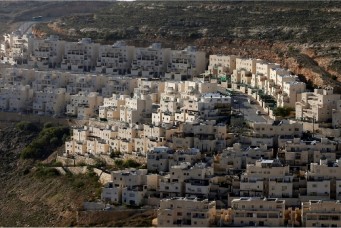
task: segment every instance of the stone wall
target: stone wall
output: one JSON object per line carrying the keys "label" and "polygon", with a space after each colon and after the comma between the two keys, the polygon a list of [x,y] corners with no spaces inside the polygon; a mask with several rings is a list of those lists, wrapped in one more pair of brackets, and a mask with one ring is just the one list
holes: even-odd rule
{"label": "stone wall", "polygon": [[100,210],[102,211],[78,211],[77,214],[77,225],[82,226],[96,224],[102,224],[111,222],[116,221],[121,221],[128,218],[129,217],[135,215],[147,213],[150,214],[155,214],[156,218],[156,214],[155,210],[149,209],[130,209],[122,210],[124,209],[115,210],[115,209],[111,211]]}

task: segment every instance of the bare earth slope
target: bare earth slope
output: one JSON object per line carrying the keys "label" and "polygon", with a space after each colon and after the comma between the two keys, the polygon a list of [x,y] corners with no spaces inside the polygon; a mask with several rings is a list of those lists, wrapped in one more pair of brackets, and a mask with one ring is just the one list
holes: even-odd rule
{"label": "bare earth slope", "polygon": [[64,176],[59,174],[52,166],[59,164],[54,163],[46,164],[46,161],[32,160],[24,160],[20,158],[20,154],[23,149],[38,136],[38,132],[33,132],[20,130],[14,125],[17,123],[6,123],[0,122],[0,181],[1,185],[0,190],[0,226],[75,226],[79,225],[84,226],[92,225],[107,226],[150,226],[151,221],[154,217],[154,210],[143,212],[145,213],[128,215],[126,219],[114,219],[102,221],[99,216],[92,221],[77,221],[77,212],[82,209],[83,202],[88,201],[93,201],[99,199],[101,190],[101,186],[98,181],[98,177],[92,173],[84,175],[73,175],[69,173]]}
{"label": "bare earth slope", "polygon": [[[75,183],[75,177],[60,176],[53,173],[45,175],[41,170],[37,168],[37,162],[26,160],[21,160],[19,156],[24,147],[30,143],[38,134],[19,130],[12,123],[7,126],[1,127],[0,136],[0,181],[1,185],[0,192],[0,226],[50,226],[55,225],[66,226],[75,222],[75,210],[82,205],[83,200],[90,199],[95,188],[83,189],[80,191]],[[81,177],[80,181],[86,180],[86,177]]]}

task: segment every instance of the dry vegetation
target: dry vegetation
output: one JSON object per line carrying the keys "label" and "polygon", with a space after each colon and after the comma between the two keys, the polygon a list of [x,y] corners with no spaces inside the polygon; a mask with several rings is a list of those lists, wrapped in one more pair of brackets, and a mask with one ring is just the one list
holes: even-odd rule
{"label": "dry vegetation", "polygon": [[117,2],[106,8],[97,12],[67,16],[50,23],[37,25],[35,30],[37,35],[58,34],[65,40],[76,40],[82,37],[90,37],[96,41],[105,44],[109,44],[122,39],[127,40],[130,44],[138,46],[146,46],[153,42],[161,42],[165,46],[180,49],[193,44],[209,53],[235,54],[247,57],[254,57],[280,63],[302,77],[308,82],[317,86],[334,86],[336,91],[341,92],[341,53],[339,47],[341,43],[340,37],[341,25],[341,2],[274,2],[270,4],[262,2],[184,2]]}

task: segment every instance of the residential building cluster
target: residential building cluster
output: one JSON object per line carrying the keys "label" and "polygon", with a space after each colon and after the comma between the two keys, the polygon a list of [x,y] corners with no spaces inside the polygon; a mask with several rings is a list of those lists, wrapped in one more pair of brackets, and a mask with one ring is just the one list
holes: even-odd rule
{"label": "residential building cluster", "polygon": [[[93,126],[74,129],[72,141],[66,143],[66,154],[71,155],[109,154],[114,151],[131,154],[144,154],[156,147],[167,146],[172,149],[187,148],[196,148],[206,152],[220,151],[225,148],[230,139],[227,126],[223,121],[227,121],[231,111],[231,98],[220,94],[216,93],[216,84],[210,83],[204,83],[200,81],[168,82],[151,81],[139,78],[137,82],[137,86],[134,90],[134,96],[113,94],[110,98],[103,98],[103,104],[98,107],[100,119],[114,123],[121,123],[117,125],[109,125],[105,127],[99,127]],[[78,107],[78,115],[83,114],[80,104],[85,98],[80,92],[70,98],[74,105],[70,104],[67,107],[67,112],[71,112],[74,107]],[[99,97],[94,93],[88,94],[88,109],[97,107]],[[88,145],[100,145],[105,144],[104,150]]]}
{"label": "residential building cluster", "polygon": [[[341,170],[341,149],[336,139],[315,135],[314,124],[328,122],[335,128],[341,127],[341,108],[340,95],[334,94],[332,89],[316,89],[312,92],[307,92],[305,83],[299,81],[297,76],[277,64],[258,59],[247,59],[236,56],[210,55],[207,71],[205,53],[190,46],[183,50],[172,50],[155,43],[146,48],[128,46],[123,40],[111,45],[100,45],[85,37],[78,42],[68,42],[60,40],[55,35],[43,40],[19,33],[5,34],[5,40],[1,47],[1,62],[26,66],[33,69],[26,69],[17,67],[1,69],[0,110],[50,115],[75,117],[89,121],[89,125],[73,127],[71,139],[65,143],[65,152],[63,156],[70,159],[117,156],[121,160],[127,155],[137,158],[144,157],[147,166],[143,169],[126,169],[111,172],[111,179],[103,188],[101,198],[108,203],[136,206],[149,205],[157,208],[157,221],[159,226],[201,226],[220,225],[243,226],[340,226]],[[227,88],[240,91],[255,99],[270,115],[274,107],[289,107],[295,109],[296,120],[278,120],[248,123],[242,126],[243,132],[235,133],[231,125],[233,98],[225,93]],[[303,121],[312,121],[313,133],[307,134]]]}
{"label": "residential building cluster", "polygon": [[228,80],[227,87],[230,86],[234,89],[247,94],[256,99],[262,107],[270,113],[274,107],[289,107],[295,110],[296,119],[302,121],[307,121],[319,123],[330,123],[332,128],[339,128],[341,125],[340,104],[341,94],[334,94],[332,88],[316,89],[312,92],[307,92],[305,83],[300,81],[298,76],[294,75],[287,69],[281,68],[279,64],[273,63],[269,63],[260,59],[247,59],[232,55],[231,56],[211,55],[209,59],[209,66],[204,75],[211,77],[219,77]]}
{"label": "residential building cluster", "polygon": [[0,98],[0,110],[3,111],[30,113],[41,115],[48,115],[76,117],[80,119],[88,119],[92,117],[98,116],[99,107],[103,105],[103,101],[104,97],[108,97],[115,93],[126,94],[131,94],[137,83],[137,78],[128,77],[110,77],[102,75],[88,74],[83,74],[59,71],[41,71],[32,69],[14,68],[2,68],[0,78],[1,83]]}
{"label": "residential building cluster", "polygon": [[[116,204],[121,204],[136,206],[148,205],[158,207],[157,220],[159,226],[199,226],[222,225],[245,226],[283,226],[287,225],[318,226],[338,226],[341,213],[338,208],[341,193],[340,170],[340,160],[321,158],[318,163],[312,162],[305,171],[287,164],[278,158],[274,158],[271,149],[267,149],[270,159],[257,158],[257,154],[250,158],[247,153],[241,153],[242,151],[253,151],[255,155],[260,150],[265,152],[267,148],[250,148],[242,149],[237,142],[233,147],[226,150],[238,152],[240,157],[235,156],[225,160],[218,157],[207,157],[197,149],[176,150],[166,147],[157,147],[147,155],[147,169],[129,169],[111,172],[111,181],[104,186],[102,193],[102,200]],[[232,167],[235,163],[236,169]],[[225,170],[221,169],[228,166]]]}
{"label": "residential building cluster", "polygon": [[206,67],[206,60],[205,53],[197,50],[196,47],[189,46],[183,50],[172,50],[169,48],[162,48],[161,43],[155,43],[148,47],[136,47],[127,45],[124,41],[119,41],[111,45],[102,45],[98,43],[94,43],[90,38],[83,38],[76,42],[69,42],[60,40],[58,36],[52,35],[45,39],[40,39],[36,38],[31,34],[22,34],[19,30],[10,34],[4,34],[4,41],[1,45],[1,62],[5,63],[21,65],[28,67],[34,67],[40,69],[58,69],[82,72],[91,72],[104,73],[114,75],[125,75],[130,74],[143,77],[159,77],[164,76],[171,79],[187,79],[188,76],[193,76],[198,75],[204,71]]}

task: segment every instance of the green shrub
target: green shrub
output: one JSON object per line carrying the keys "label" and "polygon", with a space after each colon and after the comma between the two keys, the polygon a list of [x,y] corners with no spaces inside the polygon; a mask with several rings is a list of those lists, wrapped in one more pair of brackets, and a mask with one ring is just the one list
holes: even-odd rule
{"label": "green shrub", "polygon": [[49,128],[53,127],[53,123],[49,122],[47,122],[44,124],[44,128]]}
{"label": "green shrub", "polygon": [[94,165],[94,167],[99,168],[105,167],[106,164],[105,161],[104,161],[100,159],[96,159],[96,161]]}
{"label": "green shrub", "polygon": [[38,167],[35,174],[37,175],[35,176],[42,177],[51,177],[60,176],[60,175],[59,171],[54,168],[42,166],[38,166]]}
{"label": "green shrub", "polygon": [[68,134],[64,134],[62,137],[62,142],[64,143],[70,139],[70,135],[71,135],[69,132]]}
{"label": "green shrub", "polygon": [[114,162],[117,167],[119,168],[123,168],[123,162],[124,164],[123,160],[119,159],[116,159]]}
{"label": "green shrub", "polygon": [[290,115],[291,111],[294,111],[294,109],[289,107],[276,107],[278,108],[274,109],[273,114],[276,116],[286,117]]}
{"label": "green shrub", "polygon": [[141,166],[141,164],[132,159],[128,159],[124,161],[121,159],[117,159],[114,161],[116,166],[121,169],[128,168],[137,168]]}
{"label": "green shrub", "polygon": [[126,168],[136,168],[141,166],[141,164],[132,159],[127,159],[129,160],[124,161],[123,166]]}
{"label": "green shrub", "polygon": [[51,152],[52,152],[58,147],[62,145],[64,141],[61,139],[66,138],[67,138],[70,132],[68,127],[50,127],[49,128],[45,128],[40,132],[38,137],[31,142],[27,147],[25,147],[20,156],[24,159],[43,159],[49,156]]}
{"label": "green shrub", "polygon": [[114,151],[110,153],[110,158],[114,158],[113,159],[118,157],[122,154],[118,151]]}
{"label": "green shrub", "polygon": [[17,129],[24,131],[37,132],[39,129],[34,123],[26,121],[22,121],[16,124],[16,126]]}
{"label": "green shrub", "polygon": [[54,137],[50,139],[50,144],[53,145],[58,145],[59,139],[56,137]]}

